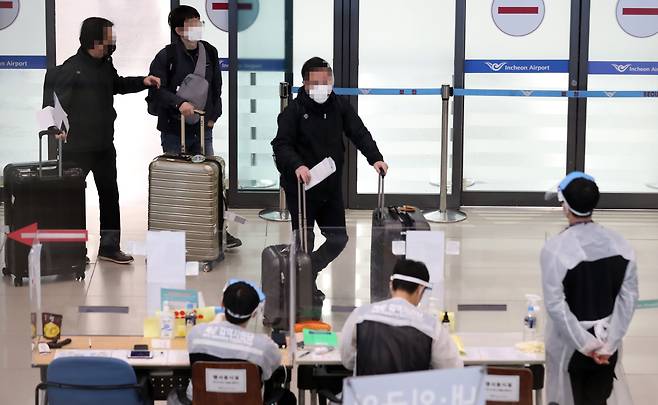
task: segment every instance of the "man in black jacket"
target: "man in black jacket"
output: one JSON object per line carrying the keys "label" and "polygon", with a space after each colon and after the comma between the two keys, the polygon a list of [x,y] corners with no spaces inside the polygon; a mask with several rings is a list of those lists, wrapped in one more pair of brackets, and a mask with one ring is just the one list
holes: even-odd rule
{"label": "man in black jacket", "polygon": [[[339,255],[347,244],[348,236],[345,227],[345,213],[341,183],[345,147],[343,141],[344,133],[363,154],[378,173],[386,173],[388,167],[370,133],[349,103],[338,98],[333,92],[333,72],[327,61],[314,56],[301,67],[304,86],[300,88],[297,98],[278,116],[278,132],[272,143],[277,167],[281,175],[281,183],[285,190],[294,230],[298,227],[297,183],[301,181],[307,184],[311,179],[310,169],[327,157],[331,157],[336,163],[336,172],[307,192],[307,226],[312,229],[316,221],[327,241],[316,251],[311,254],[312,266],[315,277]],[[315,303],[320,303],[324,298],[324,294],[316,287],[314,293]],[[314,235],[312,230],[309,234],[309,251],[313,250]]]}
{"label": "man in black jacket", "polygon": [[[181,130],[180,126],[181,114],[187,118],[193,116],[195,109],[205,111],[206,126],[204,139],[205,155],[214,156],[212,129],[222,113],[221,93],[222,79],[217,48],[205,41],[201,41],[203,30],[203,23],[197,10],[190,6],[183,5],[175,8],[169,14],[168,23],[176,38],[174,42],[161,50],[155,57],[150,66],[150,74],[161,78],[162,86],[158,89],[151,89],[148,97],[150,112],[158,114],[157,128],[161,133],[161,143],[164,153],[173,154],[181,154]],[[177,94],[177,89],[189,74],[194,73],[199,56],[201,42],[206,54],[205,78],[209,85],[208,92],[204,105],[195,105]],[[201,153],[200,128],[198,123],[193,125],[187,124],[185,129],[186,135],[186,152],[195,155]],[[232,248],[240,246],[242,242],[227,232],[226,248]]]}
{"label": "man in black jacket", "polygon": [[101,240],[98,255],[99,259],[127,265],[134,259],[120,250],[120,218],[119,195],[117,183],[116,152],[113,142],[116,112],[113,106],[113,94],[125,94],[138,92],[150,87],[158,87],[161,81],[155,76],[141,77],[120,77],[113,65],[111,56],[116,48],[112,30],[113,23],[103,18],[91,17],[83,22],[80,34],[80,50],[59,67],[51,82],[44,83],[44,106],[54,106],[53,90],[68,116],[70,126],[67,133],[61,135],[68,141],[64,144],[63,156],[65,165],[82,168],[85,174],[93,173],[99,196]]}

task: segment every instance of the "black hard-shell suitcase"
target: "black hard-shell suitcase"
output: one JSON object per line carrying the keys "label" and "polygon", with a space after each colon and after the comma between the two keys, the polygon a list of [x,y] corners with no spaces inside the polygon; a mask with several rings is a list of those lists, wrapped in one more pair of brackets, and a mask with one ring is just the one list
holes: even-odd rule
{"label": "black hard-shell suitcase", "polygon": [[389,283],[395,264],[400,257],[393,254],[392,247],[394,241],[405,241],[405,232],[415,230],[430,230],[430,225],[418,208],[411,212],[402,210],[397,207],[385,207],[384,200],[384,175],[379,175],[378,206],[373,212],[371,242],[370,288],[371,302],[376,302],[390,298]]}
{"label": "black hard-shell suitcase", "polygon": [[[40,140],[39,163],[26,163],[8,164],[3,171],[4,190],[3,194],[4,206],[4,222],[12,232],[34,223],[38,223],[38,229],[77,230],[86,230],[85,201],[85,189],[86,185],[83,171],[79,168],[63,168],[61,140],[57,161],[42,162],[41,138],[46,135],[52,135],[52,132],[42,131],[39,135]],[[85,242],[43,242],[41,261],[41,276],[73,274],[77,279],[85,279],[86,255],[87,251]],[[28,255],[31,247],[7,238],[5,249],[5,266],[2,275],[13,275],[16,287],[22,285],[24,277],[28,277]]]}
{"label": "black hard-shell suitcase", "polygon": [[[266,297],[264,311],[264,324],[276,330],[285,330],[289,327],[290,267],[290,245],[281,244],[267,247],[262,251],[262,272],[261,277],[262,289]],[[312,271],[311,259],[307,251],[306,243],[307,239],[305,226],[306,220],[306,198],[304,190],[300,183],[298,191],[300,224],[299,234],[301,239],[301,249],[296,250],[297,271],[296,275],[297,305],[297,321],[315,319],[319,319],[313,304],[313,285],[314,281]]]}

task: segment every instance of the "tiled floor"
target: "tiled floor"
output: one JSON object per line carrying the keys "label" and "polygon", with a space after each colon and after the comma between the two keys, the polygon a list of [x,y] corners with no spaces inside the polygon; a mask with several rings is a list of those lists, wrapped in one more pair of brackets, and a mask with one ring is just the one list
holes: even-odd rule
{"label": "tiled floor", "polygon": [[[447,256],[445,292],[447,308],[454,310],[458,304],[507,304],[507,310],[496,312],[457,312],[457,327],[459,331],[520,331],[525,302],[524,293],[540,293],[538,255],[545,238],[560,231],[563,225],[560,211],[547,209],[511,209],[480,208],[466,210],[470,217],[463,223],[432,227],[446,232],[448,240],[460,242],[460,254]],[[121,266],[95,262],[95,255],[91,254],[92,261],[84,283],[66,279],[43,279],[43,307],[53,312],[64,314],[64,334],[140,334],[145,310],[145,268],[143,256],[139,256],[133,266]],[[33,391],[38,379],[38,372],[30,368],[28,312],[30,304],[26,287],[16,288],[6,276],[0,284],[0,404],[23,404],[33,401]],[[339,329],[347,315],[345,308],[369,300],[370,213],[366,211],[349,211],[348,216],[348,230],[350,241],[342,256],[320,277],[320,286],[328,295],[323,312],[326,320]],[[256,211],[241,211],[250,221],[244,225],[231,227],[231,232],[243,240],[243,246],[227,254],[226,259],[211,272],[187,278],[187,287],[201,290],[208,303],[218,302],[220,291],[227,279],[238,277],[260,282],[261,252],[266,245],[288,241],[291,236],[287,225],[268,223],[258,219]],[[651,405],[656,404],[654,392],[658,382],[658,309],[642,309],[637,312],[625,342],[625,364],[636,405]],[[658,299],[658,212],[610,211],[596,215],[600,222],[623,233],[631,242],[638,253],[641,299]],[[124,206],[124,247],[139,246],[145,238],[145,209],[140,206]],[[79,314],[79,305],[116,305],[129,307],[129,314]],[[91,235],[98,235],[95,207],[90,203],[88,216]],[[89,246],[90,253],[95,251],[98,238],[92,236]]]}

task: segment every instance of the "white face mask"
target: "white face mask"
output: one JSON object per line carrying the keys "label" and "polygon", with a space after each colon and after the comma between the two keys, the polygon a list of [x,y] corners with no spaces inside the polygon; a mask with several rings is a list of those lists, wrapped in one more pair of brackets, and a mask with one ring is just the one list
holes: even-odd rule
{"label": "white face mask", "polygon": [[311,99],[320,104],[325,103],[328,99],[333,89],[333,85],[315,85],[309,88],[309,95]]}
{"label": "white face mask", "polygon": [[186,36],[189,41],[194,42],[200,41],[203,37],[203,27],[199,26],[194,26],[186,29]]}

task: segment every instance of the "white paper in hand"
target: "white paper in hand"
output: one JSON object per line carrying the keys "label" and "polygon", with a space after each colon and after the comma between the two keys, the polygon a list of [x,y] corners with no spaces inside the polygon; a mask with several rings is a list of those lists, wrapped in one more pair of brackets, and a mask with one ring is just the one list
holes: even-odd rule
{"label": "white paper in hand", "polygon": [[335,162],[331,157],[327,157],[315,166],[310,170],[311,178],[310,182],[304,186],[306,191],[310,189],[324,180],[336,171],[336,166]]}
{"label": "white paper in hand", "polygon": [[65,126],[66,131],[70,131],[70,128],[67,114],[64,110],[56,94],[54,94],[54,108],[53,115],[55,122],[56,126],[61,129],[62,122]]}
{"label": "white paper in hand", "polygon": [[56,126],[55,121],[53,116],[54,108],[51,106],[47,106],[41,110],[37,111],[36,116],[39,130],[45,130],[52,126]]}

